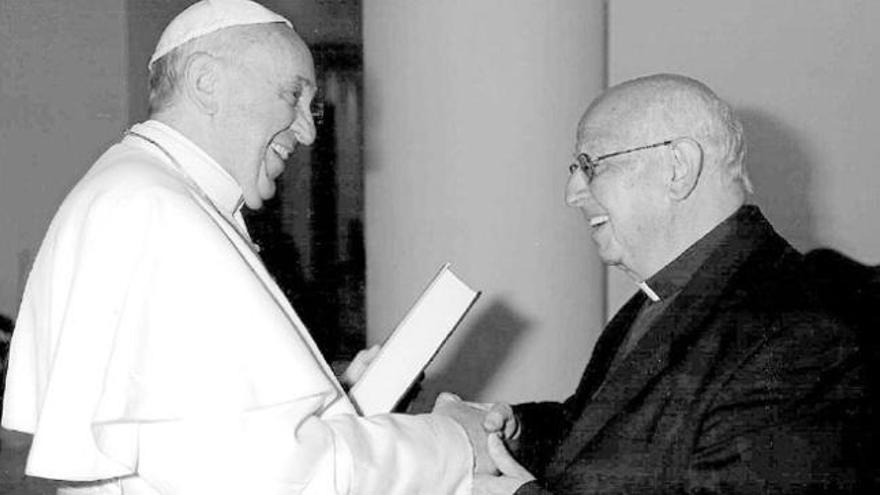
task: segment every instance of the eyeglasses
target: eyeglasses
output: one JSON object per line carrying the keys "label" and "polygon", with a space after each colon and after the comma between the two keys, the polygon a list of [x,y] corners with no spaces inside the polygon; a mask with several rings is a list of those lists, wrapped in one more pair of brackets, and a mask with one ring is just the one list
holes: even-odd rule
{"label": "eyeglasses", "polygon": [[592,181],[596,174],[596,170],[600,161],[634,152],[663,146],[667,146],[676,141],[674,139],[642,146],[622,151],[619,151],[603,155],[596,158],[591,158],[587,153],[581,153],[576,156],[576,162],[571,164],[569,167],[570,174],[574,174],[579,168],[586,175],[588,183]]}

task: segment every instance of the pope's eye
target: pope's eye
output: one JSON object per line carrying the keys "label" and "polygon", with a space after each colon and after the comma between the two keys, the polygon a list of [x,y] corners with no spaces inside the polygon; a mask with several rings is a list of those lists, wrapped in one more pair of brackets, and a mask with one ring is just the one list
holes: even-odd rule
{"label": "pope's eye", "polygon": [[285,101],[290,107],[294,109],[298,106],[302,93],[299,89],[295,91],[283,91],[280,95],[281,99]]}

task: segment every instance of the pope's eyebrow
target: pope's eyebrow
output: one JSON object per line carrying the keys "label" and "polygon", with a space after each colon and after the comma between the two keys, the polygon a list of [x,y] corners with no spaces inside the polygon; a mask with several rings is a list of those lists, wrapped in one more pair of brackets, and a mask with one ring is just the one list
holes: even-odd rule
{"label": "pope's eyebrow", "polygon": [[282,86],[281,92],[284,94],[289,94],[298,99],[306,88],[314,88],[315,86],[310,79],[300,76],[296,76],[293,80]]}
{"label": "pope's eyebrow", "polygon": [[296,76],[294,83],[294,89],[301,92],[305,88],[309,88],[313,89],[315,86],[313,82],[307,78],[302,76]]}

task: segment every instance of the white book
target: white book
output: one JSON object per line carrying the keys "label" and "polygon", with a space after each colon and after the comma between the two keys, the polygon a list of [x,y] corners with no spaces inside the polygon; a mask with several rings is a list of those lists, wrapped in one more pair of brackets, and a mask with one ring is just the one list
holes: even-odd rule
{"label": "white book", "polygon": [[383,345],[379,353],[350,390],[349,397],[363,416],[391,412],[403,396],[448,338],[480,294],[469,287],[454,274],[446,262]]}

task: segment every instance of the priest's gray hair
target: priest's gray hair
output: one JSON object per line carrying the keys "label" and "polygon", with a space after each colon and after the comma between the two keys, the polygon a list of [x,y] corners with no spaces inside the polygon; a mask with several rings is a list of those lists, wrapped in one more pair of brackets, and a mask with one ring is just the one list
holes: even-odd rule
{"label": "priest's gray hair", "polygon": [[689,136],[698,141],[702,147],[707,163],[714,166],[745,193],[749,194],[753,192],[753,186],[746,170],[744,161],[747,148],[742,125],[736,116],[731,106],[723,100],[705,84],[692,78],[674,74],[659,74],[640,79],[647,85],[654,86],[655,106],[652,117],[654,124],[683,136]]}
{"label": "priest's gray hair", "polygon": [[697,111],[698,115],[694,116],[697,124],[694,137],[707,148],[704,152],[714,156],[716,165],[735,183],[746,193],[753,194],[753,187],[747,172],[744,161],[747,148],[742,124],[736,116],[731,106],[715,94],[711,89],[701,82],[681,76],[678,83],[684,87],[685,97],[695,99],[696,104],[705,108],[703,112]]}
{"label": "priest's gray hair", "polygon": [[578,130],[578,140],[582,141],[589,130],[587,117],[595,111],[611,113],[618,124],[624,126],[634,142],[656,142],[683,137],[691,138],[698,142],[703,150],[705,163],[717,169],[728,182],[747,194],[754,192],[744,164],[746,146],[742,125],[729,105],[717,96],[708,86],[697,80],[677,74],[656,74],[627,81],[611,88],[590,106]]}

